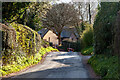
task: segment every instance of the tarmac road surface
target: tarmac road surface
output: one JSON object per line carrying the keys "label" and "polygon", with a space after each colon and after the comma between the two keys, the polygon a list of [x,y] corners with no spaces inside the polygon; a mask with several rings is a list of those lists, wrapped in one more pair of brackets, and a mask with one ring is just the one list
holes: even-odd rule
{"label": "tarmac road surface", "polygon": [[46,57],[45,61],[41,64],[39,64],[31,68],[30,68],[27,70],[11,78],[89,78],[89,75],[87,70],[84,66],[82,62],[82,56],[81,56],[76,52],[52,52],[50,53],[46,56]]}

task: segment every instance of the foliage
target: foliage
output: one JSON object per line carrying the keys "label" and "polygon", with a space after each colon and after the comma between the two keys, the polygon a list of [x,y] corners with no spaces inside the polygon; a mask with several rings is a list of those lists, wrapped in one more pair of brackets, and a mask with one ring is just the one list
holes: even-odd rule
{"label": "foliage", "polygon": [[3,40],[2,44],[3,48],[2,46],[3,50],[2,53],[3,59],[2,57],[3,63],[4,65],[9,64],[14,64],[15,60],[16,62],[18,57],[17,56],[26,57],[33,55],[34,55],[39,52],[39,48],[40,49],[42,45],[41,44],[41,39],[39,34],[38,33],[27,26],[21,25],[22,24],[11,23],[9,27],[5,25],[1,24],[2,26],[2,32],[3,30],[2,39],[3,37],[2,42]]}
{"label": "foliage", "polygon": [[[12,23],[8,26],[5,25],[0,23],[0,24],[2,27],[0,30],[3,33],[2,36],[3,39],[1,40],[3,41],[2,44],[3,45],[2,50],[3,50],[2,53],[2,67],[0,67],[0,70],[2,74],[0,76],[4,76],[10,74],[14,72],[17,72],[29,66],[34,65],[41,61],[41,60],[45,54],[51,51],[58,51],[57,49],[51,48],[53,47],[46,47],[48,46],[49,46],[49,43],[45,41],[41,40],[40,35],[38,33],[27,26],[20,24]],[[45,47],[47,48],[44,48],[44,45],[48,45]]]}
{"label": "foliage", "polygon": [[89,55],[93,54],[93,47],[91,46],[92,47],[88,47],[81,50],[81,54],[85,55]]}
{"label": "foliage", "polygon": [[0,75],[0,76],[4,76],[12,73],[17,72],[28,67],[29,66],[34,65],[41,61],[42,57],[43,56],[47,53],[51,51],[58,51],[58,50],[51,47],[44,48],[42,46],[38,53],[34,54],[36,55],[32,55],[28,57],[27,57],[16,55],[17,59],[15,63],[13,64],[8,64],[4,66],[3,65],[0,69],[2,75]]}
{"label": "foliage", "polygon": [[3,16],[2,14],[2,19],[4,23],[8,22],[9,23],[16,22],[20,24],[26,25],[35,30],[38,30],[41,26],[41,17],[45,17],[43,16],[45,15],[47,11],[51,6],[49,3],[50,2],[39,2],[41,3],[37,2],[3,2],[2,5],[2,12]]}
{"label": "foliage", "polygon": [[81,47],[82,49],[93,45],[93,29],[91,25],[87,23],[84,24],[85,28],[85,31],[84,29],[81,35]]}
{"label": "foliage", "polygon": [[17,46],[17,47],[21,46],[23,51],[26,53],[30,54],[30,52],[33,54],[38,52],[41,46],[39,45],[41,44],[40,41],[41,40],[39,34],[35,31],[34,31],[30,28],[27,26],[22,25],[13,23],[9,24],[14,27],[12,28],[15,28],[16,32],[16,42],[17,42],[19,46]]}
{"label": "foliage", "polygon": [[49,42],[45,41],[46,40],[41,40],[41,45],[45,47],[49,46]]}
{"label": "foliage", "polygon": [[116,24],[115,31],[114,44],[114,54],[116,54],[120,56],[120,10],[119,10],[116,21],[117,21]]}
{"label": "foliage", "polygon": [[117,13],[119,9],[120,11],[120,3],[118,2],[111,2],[113,3],[109,2],[102,2],[100,3],[101,7],[100,6],[99,11],[96,17],[96,19],[93,26],[94,30],[94,37],[95,45],[94,43],[95,53],[100,54],[113,53],[112,50],[113,50],[113,46],[114,32],[114,27],[117,25],[115,25]]}
{"label": "foliage", "polygon": [[96,73],[102,77],[103,78],[115,78],[119,80],[120,78],[119,71],[118,73],[118,68],[120,68],[118,65],[118,56],[114,56],[108,55],[99,54],[99,55],[92,56],[89,60],[88,63],[91,64],[91,65]]}
{"label": "foliage", "polygon": [[69,48],[69,47],[75,49],[73,50],[79,52],[80,50],[80,42],[72,42],[66,41],[62,41],[62,46],[59,46],[58,49],[61,49],[65,51],[69,51],[66,49]]}
{"label": "foliage", "polygon": [[23,13],[25,9],[30,3],[28,2],[23,3],[21,2],[3,2],[2,5],[2,18],[3,22],[7,21],[7,22],[11,21],[12,18],[15,18],[16,14],[19,14],[20,17]]}

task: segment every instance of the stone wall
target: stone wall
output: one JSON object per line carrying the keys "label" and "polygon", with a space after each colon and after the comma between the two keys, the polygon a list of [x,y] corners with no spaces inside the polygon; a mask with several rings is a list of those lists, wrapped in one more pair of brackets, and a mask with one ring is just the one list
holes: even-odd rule
{"label": "stone wall", "polygon": [[5,25],[0,23],[1,27],[1,29],[0,29],[2,32],[2,48],[5,49],[12,49],[13,48],[14,49],[16,45],[16,32],[14,28],[10,28]]}
{"label": "stone wall", "polygon": [[13,56],[17,55],[16,54],[20,55],[21,53],[21,55],[25,54],[23,55],[28,56],[33,55],[39,52],[41,47],[41,40],[42,42],[40,35],[38,33],[27,26],[19,24],[13,23],[9,24],[9,26],[3,25],[5,24],[0,23],[0,31],[2,31],[2,50],[3,64],[9,63],[8,64],[10,63],[8,62],[13,62],[10,60],[15,60]]}

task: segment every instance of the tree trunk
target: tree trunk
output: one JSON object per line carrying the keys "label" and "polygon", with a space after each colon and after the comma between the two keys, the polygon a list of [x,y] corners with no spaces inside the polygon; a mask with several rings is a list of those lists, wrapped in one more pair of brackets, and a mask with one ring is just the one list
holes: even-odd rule
{"label": "tree trunk", "polygon": [[90,6],[90,2],[89,4],[89,22],[91,25],[91,15]]}
{"label": "tree trunk", "polygon": [[58,33],[58,43],[60,46],[61,42],[61,33]]}

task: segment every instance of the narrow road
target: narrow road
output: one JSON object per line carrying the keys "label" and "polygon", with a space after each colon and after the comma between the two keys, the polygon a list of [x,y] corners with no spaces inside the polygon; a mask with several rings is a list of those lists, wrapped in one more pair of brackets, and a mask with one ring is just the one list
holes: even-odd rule
{"label": "narrow road", "polygon": [[16,76],[12,77],[13,78],[89,78],[88,72],[87,70],[83,65],[82,61],[80,60],[82,60],[82,56],[78,55],[78,53],[76,52],[50,52],[52,53],[48,54],[45,60],[42,64],[37,65],[31,68],[30,68],[24,72],[23,72]]}

